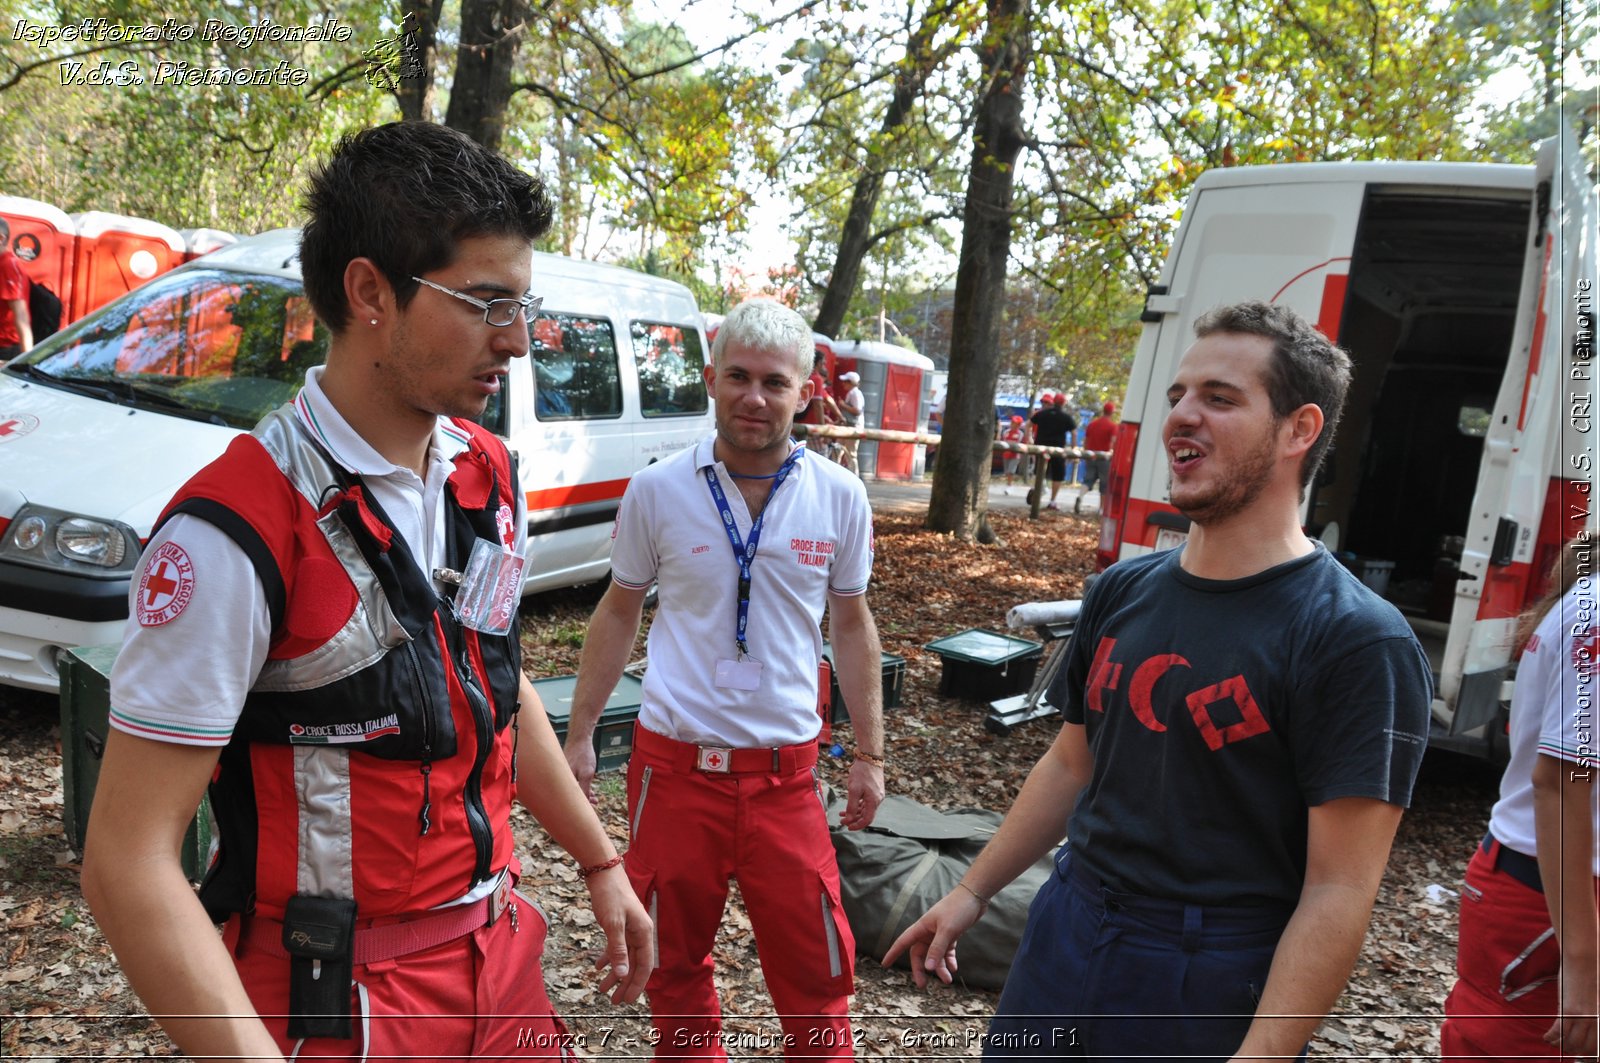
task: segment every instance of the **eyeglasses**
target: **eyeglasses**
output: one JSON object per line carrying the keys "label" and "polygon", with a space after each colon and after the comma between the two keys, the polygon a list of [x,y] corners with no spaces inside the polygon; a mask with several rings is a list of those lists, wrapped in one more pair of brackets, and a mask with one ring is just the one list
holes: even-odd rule
{"label": "eyeglasses", "polygon": [[525,321],[529,321],[537,315],[542,305],[542,296],[525,296],[519,299],[497,298],[486,302],[464,293],[420,277],[412,276],[412,280],[468,303],[484,312],[483,321],[490,326],[503,327],[511,325],[515,321],[519,310],[523,313]]}

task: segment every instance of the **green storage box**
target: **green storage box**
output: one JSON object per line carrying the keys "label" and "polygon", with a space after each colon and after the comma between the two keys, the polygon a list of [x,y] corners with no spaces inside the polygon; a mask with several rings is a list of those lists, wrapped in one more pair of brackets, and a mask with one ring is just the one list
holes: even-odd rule
{"label": "green storage box", "polygon": [[941,696],[986,702],[1025,692],[1031,687],[1043,652],[1042,643],[980,629],[968,630],[927,643],[923,648],[941,656],[942,668],[939,692]]}
{"label": "green storage box", "polygon": [[[65,828],[70,846],[82,853],[89,816],[108,733],[110,672],[119,649],[118,645],[73,648],[62,658],[60,696]],[[184,871],[192,881],[199,881],[208,863],[212,826],[209,804],[204,798],[185,835],[181,854]]]}
{"label": "green storage box", "polygon": [[[603,772],[623,767],[631,755],[634,725],[642,702],[642,680],[625,673],[606,703],[594,733],[594,741],[597,757],[597,770]],[[565,741],[576,683],[576,676],[560,676],[532,682],[558,738]]]}
{"label": "green storage box", "polygon": [[[905,658],[883,652],[881,658],[883,690],[882,695],[882,708],[886,711],[901,706],[906,665]],[[823,657],[829,661],[831,673],[830,695],[831,711],[830,723],[842,723],[848,721],[848,711],[840,690],[838,672],[833,660],[831,643],[825,642],[823,648]]]}

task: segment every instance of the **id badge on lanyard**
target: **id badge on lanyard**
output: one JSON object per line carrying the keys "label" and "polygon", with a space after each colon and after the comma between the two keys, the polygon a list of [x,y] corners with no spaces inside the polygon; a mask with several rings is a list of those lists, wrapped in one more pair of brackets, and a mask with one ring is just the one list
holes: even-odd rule
{"label": "id badge on lanyard", "polygon": [[509,631],[519,602],[526,558],[493,541],[478,539],[474,545],[452,604],[453,613],[465,627],[490,635],[504,635]]}
{"label": "id badge on lanyard", "polygon": [[706,467],[705,474],[708,487],[717,506],[739,570],[735,641],[736,654],[735,658],[720,658],[715,661],[714,684],[720,688],[751,691],[759,688],[763,664],[749,655],[746,636],[749,622],[752,569],[765,516],[771,505],[771,501],[799,459],[806,451],[801,447],[793,450],[775,475],[767,506],[753,522],[747,542],[742,542],[733,513],[716,474],[714,465]]}

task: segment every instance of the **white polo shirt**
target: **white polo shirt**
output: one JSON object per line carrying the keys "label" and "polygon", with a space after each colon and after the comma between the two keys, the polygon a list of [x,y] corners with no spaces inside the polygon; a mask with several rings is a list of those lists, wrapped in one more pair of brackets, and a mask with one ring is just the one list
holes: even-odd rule
{"label": "white polo shirt", "polygon": [[759,545],[752,567],[747,646],[762,667],[758,689],[744,691],[714,684],[717,661],[738,657],[735,641],[739,568],[704,471],[715,470],[743,542],[748,542],[752,518],[724,464],[713,459],[714,436],[640,472],[632,479],[619,509],[612,553],[613,580],[638,590],[659,582],[659,603],[648,634],[648,662],[639,721],[650,730],[687,742],[735,747],[769,747],[815,741],[822,722],[816,710],[822,620],[829,592],[845,596],[864,595],[870,578],[873,550],[871,515],[864,484],[845,468],[799,446],[802,455],[766,505]]}
{"label": "white polo shirt", "polygon": [[[129,621],[111,679],[110,725],[141,737],[187,745],[224,746],[233,732],[245,698],[265,660],[271,636],[267,601],[252,563],[232,539],[201,518],[180,513],[151,538],[131,583]],[[467,437],[446,418],[439,418],[429,450],[426,480],[384,458],[349,425],[320,388],[321,367],[313,367],[295,401],[295,413],[342,466],[361,477],[424,571],[430,575],[442,562],[446,542],[444,492],[455,458],[468,447]],[[519,551],[525,538],[526,524],[520,490],[514,505]]]}
{"label": "white polo shirt", "polygon": [[[1593,771],[1600,767],[1600,733],[1595,725],[1600,708],[1600,595],[1596,576],[1580,577],[1560,602],[1546,614],[1525,648],[1519,662],[1510,715],[1510,757],[1502,780],[1500,798],[1491,812],[1490,831],[1504,845],[1531,857],[1537,854],[1533,770],[1539,754],[1569,762],[1574,771]],[[1600,786],[1594,787],[1593,829],[1600,837]],[[1600,845],[1596,846],[1594,873],[1600,877]]]}

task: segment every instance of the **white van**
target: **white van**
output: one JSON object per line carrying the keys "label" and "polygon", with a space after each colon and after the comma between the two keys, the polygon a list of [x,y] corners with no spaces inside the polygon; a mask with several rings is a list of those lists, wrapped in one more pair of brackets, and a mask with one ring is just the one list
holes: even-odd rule
{"label": "white van", "polygon": [[1571,138],[1543,142],[1535,166],[1377,162],[1264,166],[1211,170],[1197,180],[1161,276],[1148,295],[1103,509],[1097,567],[1181,542],[1189,524],[1167,501],[1168,477],[1160,430],[1167,411],[1165,392],[1202,312],[1222,304],[1255,298],[1290,305],[1351,353],[1356,371],[1339,435],[1303,511],[1303,523],[1408,617],[1436,669],[1433,743],[1486,756],[1501,756],[1515,617],[1544,590],[1539,581],[1561,543],[1591,519],[1589,491],[1597,456],[1592,406],[1597,215],[1595,190]]}
{"label": "white van", "polygon": [[[285,229],[239,242],[159,277],[63,330],[0,371],[0,683],[48,691],[58,687],[57,660],[65,648],[120,640],[130,574],[157,517],[175,489],[263,415],[296,393],[308,367],[322,363],[328,342],[300,287],[297,231]],[[531,289],[545,300],[532,329],[532,357],[514,360],[506,386],[482,418],[515,452],[527,502],[532,560],[524,591],[545,590],[603,578],[609,570],[610,528],[624,489],[635,471],[703,437],[714,425],[701,373],[707,354],[700,315],[688,288],[628,270],[535,253]]]}

